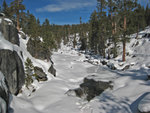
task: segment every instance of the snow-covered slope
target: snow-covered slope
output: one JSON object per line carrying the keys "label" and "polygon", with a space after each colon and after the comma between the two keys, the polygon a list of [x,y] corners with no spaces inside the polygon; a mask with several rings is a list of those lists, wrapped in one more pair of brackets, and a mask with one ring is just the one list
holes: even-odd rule
{"label": "snow-covered slope", "polygon": [[[39,87],[36,92],[33,93],[29,96],[22,94],[16,97],[14,95],[11,103],[11,107],[13,108],[15,113],[28,113],[26,112],[35,113],[137,113],[138,105],[142,98],[146,93],[150,91],[150,82],[147,78],[147,74],[149,74],[149,65],[150,61],[149,59],[150,51],[149,47],[150,43],[149,39],[135,39],[133,36],[130,41],[127,45],[127,52],[129,52],[126,63],[121,62],[121,54],[115,59],[108,61],[112,63],[119,69],[121,69],[128,64],[131,65],[129,69],[124,71],[117,70],[113,71],[105,66],[100,65],[96,66],[89,63],[82,61],[86,60],[85,55],[77,52],[78,51],[73,50],[71,46],[64,46],[62,43],[62,48],[57,52],[54,53],[52,57],[57,71],[57,77],[43,83],[39,83]],[[73,89],[79,87],[79,84],[82,83],[83,78],[87,76],[93,77],[89,75],[96,75],[96,80],[102,79],[105,80],[113,80],[113,89],[108,89],[101,94],[102,95],[95,97],[92,101],[88,102],[75,96],[67,96],[66,93],[69,89]],[[49,65],[44,61],[38,60],[33,58],[26,50],[26,42],[28,41],[20,38],[21,45],[20,49],[24,51],[23,56],[31,58],[34,64],[42,67],[46,71]],[[93,59],[95,62],[101,59]],[[145,32],[143,31],[141,33]]]}

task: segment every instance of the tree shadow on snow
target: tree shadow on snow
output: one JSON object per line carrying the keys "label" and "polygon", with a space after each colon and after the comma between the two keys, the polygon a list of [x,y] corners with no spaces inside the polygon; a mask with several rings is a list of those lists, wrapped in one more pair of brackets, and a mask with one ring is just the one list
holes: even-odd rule
{"label": "tree shadow on snow", "polygon": [[150,94],[150,92],[147,92],[145,93],[133,102],[130,106],[131,111],[134,113],[139,113],[138,110],[138,105],[141,100],[147,95]]}
{"label": "tree shadow on snow", "polygon": [[147,71],[149,70],[142,68],[141,68],[137,70],[134,69],[134,70],[118,71],[111,71],[119,75],[120,76],[128,76],[132,78],[130,79],[137,80],[144,80],[144,81],[148,80],[148,76],[147,78],[148,72]]}
{"label": "tree shadow on snow", "polygon": [[111,94],[105,93],[103,93],[99,99],[100,103],[101,104],[99,108],[101,111],[100,113],[104,111],[107,113],[131,113],[131,110],[129,106],[131,106],[129,104],[129,100],[126,98],[118,98]]}
{"label": "tree shadow on snow", "polygon": [[8,113],[14,113],[14,109],[10,107],[10,103],[12,102],[13,98],[14,97],[10,94],[9,100],[9,104]]}

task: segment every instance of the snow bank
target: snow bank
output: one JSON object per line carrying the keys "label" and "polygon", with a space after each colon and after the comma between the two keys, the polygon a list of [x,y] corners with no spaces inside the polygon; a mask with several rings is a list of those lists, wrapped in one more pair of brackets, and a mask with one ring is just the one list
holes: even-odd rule
{"label": "snow bank", "polygon": [[148,94],[142,99],[138,105],[138,110],[143,113],[147,113],[150,112],[150,93]]}
{"label": "snow bank", "polygon": [[0,49],[7,49],[13,51],[13,49],[14,45],[8,41],[4,39],[4,38],[1,32],[0,33]]}
{"label": "snow bank", "polygon": [[143,113],[147,113],[150,112],[150,93],[146,95],[140,102],[138,106],[138,110]]}
{"label": "snow bank", "polygon": [[1,113],[6,113],[7,105],[5,101],[5,100],[0,97],[0,109]]}

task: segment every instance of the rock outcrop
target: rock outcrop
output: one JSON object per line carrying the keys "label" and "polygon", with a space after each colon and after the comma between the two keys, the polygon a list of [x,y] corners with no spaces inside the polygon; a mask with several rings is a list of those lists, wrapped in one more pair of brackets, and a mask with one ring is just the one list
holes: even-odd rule
{"label": "rock outcrop", "polygon": [[0,24],[0,30],[2,33],[4,37],[4,38],[10,42],[19,46],[20,44],[19,39],[18,32],[16,28],[10,20],[9,21],[4,19],[2,19],[2,22]]}
{"label": "rock outcrop", "polygon": [[53,65],[54,64],[52,64],[48,71],[50,73],[56,77],[56,70]]}
{"label": "rock outcrop", "polygon": [[94,97],[99,95],[105,90],[108,88],[112,88],[113,86],[112,87],[112,82],[110,81],[106,82],[102,81],[97,81],[93,79],[85,78],[82,84],[80,84],[80,87],[76,89],[70,90],[66,93],[69,95],[71,95],[71,92],[74,96],[73,92],[75,92],[75,95],[81,98],[84,98],[89,101],[94,98]]}
{"label": "rock outcrop", "polygon": [[24,68],[21,60],[16,51],[4,50],[0,50],[0,70],[4,75],[6,79],[7,85],[8,83],[9,90],[11,93],[16,95],[22,87],[23,86],[25,81],[25,77]]}
{"label": "rock outcrop", "polygon": [[47,75],[43,72],[42,68],[36,67],[34,67],[34,72],[36,76],[36,79],[39,81],[46,81],[47,79]]}
{"label": "rock outcrop", "polygon": [[0,107],[1,113],[6,113],[7,109],[8,109],[9,101],[9,93],[5,78],[2,72],[0,70]]}

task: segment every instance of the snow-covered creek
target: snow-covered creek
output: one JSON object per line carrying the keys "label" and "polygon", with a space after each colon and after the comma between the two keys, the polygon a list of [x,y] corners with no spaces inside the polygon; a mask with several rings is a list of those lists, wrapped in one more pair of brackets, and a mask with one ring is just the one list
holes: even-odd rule
{"label": "snow-covered creek", "polygon": [[30,96],[28,97],[24,95],[20,95],[19,97],[13,97],[13,102],[12,100],[11,105],[16,113],[80,113],[81,107],[83,107],[78,104],[79,98],[75,97],[70,97],[65,94],[69,89],[77,88],[82,81],[84,77],[86,77],[89,73],[91,71],[87,71],[93,66],[91,64],[79,61],[78,61],[80,58],[80,56],[76,55],[71,55],[73,56],[57,53],[56,52],[53,56],[53,60],[55,64],[55,67],[57,71],[57,77],[47,82],[41,83],[41,87],[35,92]]}
{"label": "snow-covered creek", "polygon": [[[89,63],[82,61],[86,58],[85,57],[76,53],[73,54],[67,53],[56,52],[52,57],[53,62],[54,60],[54,65],[57,71],[56,75],[57,76],[52,79],[46,82],[40,83],[40,88],[35,91],[35,92],[31,94],[31,96],[20,95],[16,97],[14,95],[11,104],[11,106],[15,112],[13,113],[132,113],[130,112],[136,113],[137,111],[137,103],[136,99],[140,98],[140,96],[150,89],[149,85],[145,84],[150,84],[147,80],[147,82],[140,78],[136,77],[136,72],[128,72],[130,71],[120,73],[111,71],[111,70],[102,66],[95,66]],[[70,89],[78,88],[80,83],[82,83],[84,77],[86,77],[89,75],[99,75],[99,79],[107,79],[114,80],[114,86],[113,90],[108,89],[103,93],[88,103],[88,102],[75,96],[70,96],[66,95],[66,92]]]}

